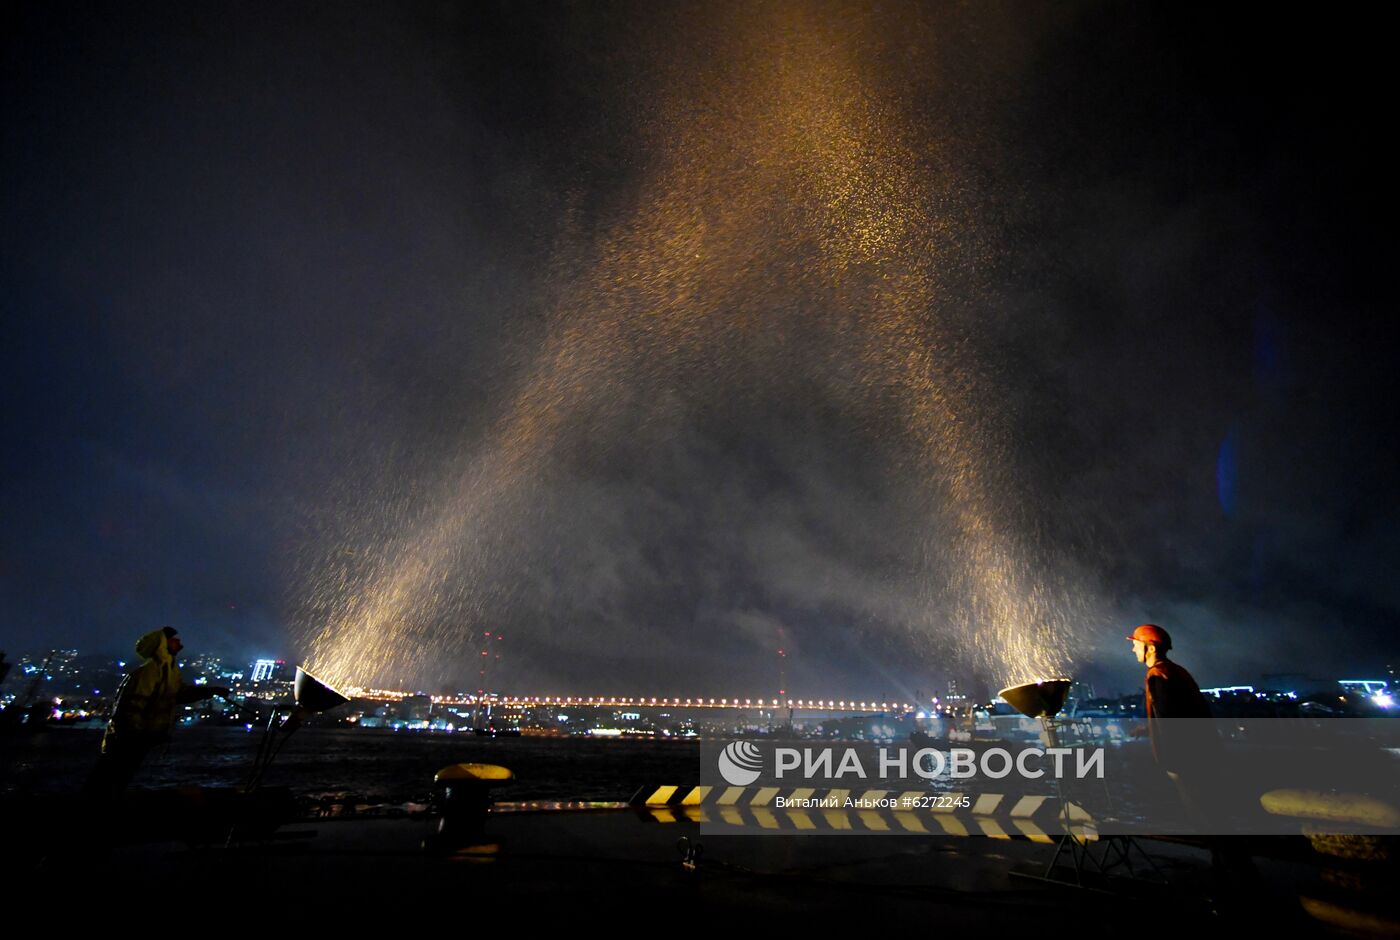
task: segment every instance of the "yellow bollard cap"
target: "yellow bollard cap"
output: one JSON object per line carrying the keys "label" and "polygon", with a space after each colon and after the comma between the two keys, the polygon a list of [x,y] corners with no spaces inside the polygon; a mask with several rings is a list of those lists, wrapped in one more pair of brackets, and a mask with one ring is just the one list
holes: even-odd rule
{"label": "yellow bollard cap", "polygon": [[435,774],[434,782],[459,782],[463,781],[506,782],[514,779],[513,773],[507,768],[497,765],[474,763],[459,763],[442,768]]}

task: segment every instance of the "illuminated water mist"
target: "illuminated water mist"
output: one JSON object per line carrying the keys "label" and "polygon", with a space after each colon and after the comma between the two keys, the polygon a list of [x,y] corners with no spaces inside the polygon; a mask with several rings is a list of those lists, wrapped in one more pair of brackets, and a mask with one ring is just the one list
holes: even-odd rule
{"label": "illuminated water mist", "polygon": [[561,233],[560,302],[548,314],[548,335],[488,434],[430,478],[397,483],[419,497],[400,500],[393,490],[363,495],[350,509],[356,520],[335,542],[306,551],[304,561],[306,647],[313,670],[335,684],[366,685],[438,678],[468,659],[479,634],[512,602],[513,533],[533,512],[530,489],[547,476],[561,435],[581,421],[605,430],[623,400],[679,380],[720,385],[729,358],[747,349],[801,345],[807,362],[829,363],[834,392],[857,407],[879,409],[914,442],[927,524],[915,621],[903,625],[915,650],[929,638],[950,638],[966,664],[1005,684],[1066,672],[1081,648],[1076,626],[1084,623],[1092,602],[1054,553],[1033,536],[1024,507],[1035,495],[1018,490],[997,377],[962,331],[950,328],[941,311],[949,268],[964,270],[996,254],[995,230],[977,218],[961,172],[963,140],[943,135],[937,115],[911,114],[885,72],[870,67],[875,27],[846,17],[823,18],[794,3],[704,31],[694,41],[724,67],[700,68],[698,56],[676,52],[665,81],[639,97],[647,116],[637,148],[648,153],[645,179],[633,209],[599,234]]}

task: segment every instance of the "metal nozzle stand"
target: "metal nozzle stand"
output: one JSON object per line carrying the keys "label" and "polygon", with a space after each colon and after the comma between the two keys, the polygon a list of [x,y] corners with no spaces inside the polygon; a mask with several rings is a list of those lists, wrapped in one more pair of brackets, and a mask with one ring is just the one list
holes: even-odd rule
{"label": "metal nozzle stand", "polygon": [[[280,723],[281,707],[274,707],[259,744],[251,770],[242,790],[240,804],[245,807],[250,803],[251,796],[256,792],[267,769],[290,737],[301,725],[306,716],[331,709],[347,702],[348,698],[298,666],[294,686],[294,707]],[[234,843],[246,816],[246,810],[238,813],[229,831],[226,847]]]}
{"label": "metal nozzle stand", "polygon": [[[1132,880],[1139,877],[1133,862],[1134,851],[1160,881],[1161,873],[1150,857],[1131,836],[1112,836],[1100,839],[1096,832],[1090,837],[1083,822],[1075,822],[1074,811],[1079,810],[1078,804],[1065,798],[1064,785],[1058,775],[1053,779],[1063,832],[1056,843],[1056,851],[1041,875],[1015,874],[1057,884],[1068,884],[1085,889],[1084,874],[1088,870],[1101,875],[1124,875]],[[1063,709],[1072,681],[1065,677],[1028,683],[1000,690],[1000,696],[1025,716],[1040,720],[1046,746],[1051,749],[1060,747],[1058,714]],[[1059,861],[1067,849],[1072,863],[1074,877],[1072,882],[1052,876]]]}
{"label": "metal nozzle stand", "polygon": [[[244,786],[245,794],[256,789],[263,775],[290,735],[297,730],[307,715],[322,712],[346,703],[348,698],[312,675],[302,667],[297,667],[294,685],[294,708],[279,725],[278,718],[281,708],[274,708],[263,736],[249,777]],[[277,739],[279,732],[283,737]]]}

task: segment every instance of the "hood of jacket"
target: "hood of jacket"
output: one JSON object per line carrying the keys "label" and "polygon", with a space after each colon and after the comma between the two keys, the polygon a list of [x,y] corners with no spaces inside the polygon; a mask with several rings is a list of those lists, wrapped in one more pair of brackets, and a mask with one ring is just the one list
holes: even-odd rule
{"label": "hood of jacket", "polygon": [[168,664],[172,659],[168,646],[164,628],[159,628],[145,634],[139,638],[135,646],[136,653],[144,659],[153,660],[162,664]]}

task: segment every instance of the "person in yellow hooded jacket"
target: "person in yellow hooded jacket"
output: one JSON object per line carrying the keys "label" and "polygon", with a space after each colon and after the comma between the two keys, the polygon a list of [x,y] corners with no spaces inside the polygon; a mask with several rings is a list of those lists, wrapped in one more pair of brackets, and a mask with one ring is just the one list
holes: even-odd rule
{"label": "person in yellow hooded jacket", "polygon": [[143,661],[125,677],[118,689],[112,716],[103,737],[99,760],[85,787],[86,792],[95,796],[120,794],[126,788],[151,749],[165,742],[174,726],[181,705],[217,696],[227,697],[229,690],[223,687],[186,684],[182,680],[175,658],[183,647],[176,630],[167,626],[142,635],[136,643],[136,651]]}

